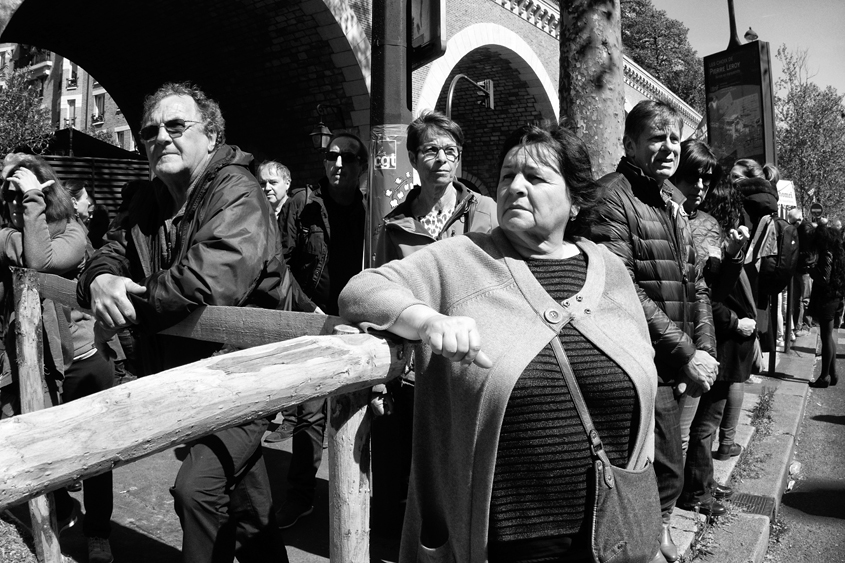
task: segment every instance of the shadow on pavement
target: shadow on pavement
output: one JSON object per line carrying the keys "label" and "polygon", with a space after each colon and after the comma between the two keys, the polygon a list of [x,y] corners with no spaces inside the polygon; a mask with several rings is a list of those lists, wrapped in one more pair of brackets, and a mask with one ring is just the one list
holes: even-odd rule
{"label": "shadow on pavement", "polygon": [[[151,536],[137,530],[121,525],[113,520],[110,542],[115,560],[124,563],[144,563],[152,561],[159,563],[181,563],[181,551]],[[81,519],[76,525],[66,531],[61,535],[60,542],[62,553],[73,561],[88,562],[87,541],[82,531],[82,523]],[[10,508],[9,511],[21,522],[26,526],[30,527],[30,519],[28,507],[25,503]]]}
{"label": "shadow on pavement", "polygon": [[[124,563],[141,563],[154,561],[158,563],[182,563],[181,551],[139,531],[118,524],[113,521],[110,542],[115,560]],[[63,534],[61,540],[62,550],[64,554],[79,562],[88,561],[87,546],[87,541],[82,532],[82,526],[79,524]]]}
{"label": "shadow on pavement", "polygon": [[811,515],[833,518],[845,519],[845,485],[842,481],[826,480],[809,480],[800,482],[796,489],[782,497],[782,504]]}
{"label": "shadow on pavement", "polygon": [[818,415],[810,418],[813,420],[835,424],[845,424],[845,415]]}

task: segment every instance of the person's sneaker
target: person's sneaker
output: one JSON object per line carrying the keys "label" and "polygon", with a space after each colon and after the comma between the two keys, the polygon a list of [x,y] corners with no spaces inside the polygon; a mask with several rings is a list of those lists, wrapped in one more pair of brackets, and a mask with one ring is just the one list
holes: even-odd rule
{"label": "person's sneaker", "polygon": [[87,538],[88,548],[88,559],[89,563],[113,563],[114,559],[110,547],[109,540],[104,538],[90,537]]}
{"label": "person's sneaker", "polygon": [[60,535],[65,531],[75,526],[79,519],[81,512],[81,506],[78,500],[71,498],[71,511],[66,515],[61,515],[57,514],[57,518],[58,534]]}
{"label": "person's sneaker", "polygon": [[294,428],[289,422],[286,421],[275,430],[269,433],[264,439],[264,443],[277,443],[282,442],[291,438],[293,434]]}
{"label": "person's sneaker", "polygon": [[281,529],[286,529],[292,527],[302,518],[313,513],[313,505],[299,502],[286,502],[280,510],[276,514],[277,525]]}
{"label": "person's sneaker", "polygon": [[731,444],[724,444],[719,446],[718,451],[714,452],[712,455],[713,458],[720,461],[725,461],[732,457],[736,457],[740,455],[743,449],[741,445],[735,443]]}

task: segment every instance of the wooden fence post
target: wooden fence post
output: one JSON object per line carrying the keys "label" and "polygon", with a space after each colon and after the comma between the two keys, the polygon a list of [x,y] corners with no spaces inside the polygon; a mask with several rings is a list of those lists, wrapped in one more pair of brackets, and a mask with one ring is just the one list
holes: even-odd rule
{"label": "wooden fence post", "polygon": [[[330,562],[335,563],[369,563],[370,471],[370,435],[371,419],[367,412],[371,390],[366,389],[352,393],[330,397],[328,406],[329,426],[329,478]],[[361,332],[356,328],[346,325],[339,325],[333,329],[333,334],[353,334]]]}
{"label": "wooden fence post", "polygon": [[[32,270],[13,268],[14,299],[16,315],[16,344],[18,376],[22,413],[31,412],[45,408],[42,339],[42,329],[41,306],[37,273]],[[63,559],[59,543],[57,525],[52,492],[29,501],[33,538],[38,561],[42,563],[61,563]]]}

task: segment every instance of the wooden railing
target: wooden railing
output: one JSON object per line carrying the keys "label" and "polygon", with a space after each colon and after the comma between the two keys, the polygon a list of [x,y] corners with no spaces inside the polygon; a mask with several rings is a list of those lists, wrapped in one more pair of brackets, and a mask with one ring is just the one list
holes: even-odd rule
{"label": "wooden railing", "polygon": [[40,562],[62,562],[51,491],[172,447],[315,398],[329,397],[329,425],[330,560],[335,563],[369,563],[369,389],[400,374],[407,345],[358,332],[355,328],[342,325],[340,319],[323,315],[231,307],[209,307],[198,311],[165,333],[249,348],[214,357],[146,377],[52,408],[44,409],[41,334],[41,298],[46,298],[77,308],[74,282],[17,268],[13,273],[17,322],[17,349],[23,414],[0,422],[0,509],[29,500],[37,556]]}

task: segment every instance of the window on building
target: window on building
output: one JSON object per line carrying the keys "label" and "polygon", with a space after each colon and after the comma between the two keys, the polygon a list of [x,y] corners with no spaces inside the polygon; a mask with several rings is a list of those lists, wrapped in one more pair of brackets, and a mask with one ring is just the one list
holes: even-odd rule
{"label": "window on building", "polygon": [[105,107],[105,94],[99,94],[94,96],[95,109],[95,113],[92,117],[94,123],[102,123],[104,119]]}
{"label": "window on building", "polygon": [[67,79],[67,89],[70,90],[78,88],[78,69],[77,65],[73,64],[72,63],[69,75]]}
{"label": "window on building", "polygon": [[117,131],[116,133],[118,146],[125,149],[126,148],[126,131]]}
{"label": "window on building", "polygon": [[76,100],[67,100],[68,107],[67,114],[66,120],[67,118],[67,127],[76,127]]}

